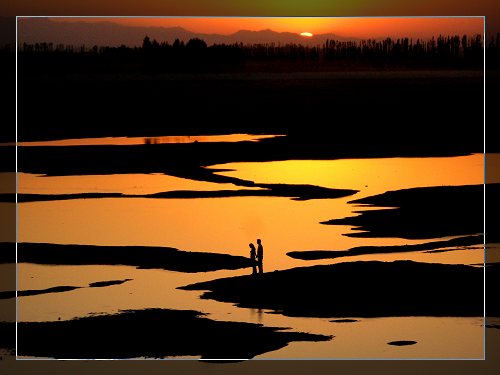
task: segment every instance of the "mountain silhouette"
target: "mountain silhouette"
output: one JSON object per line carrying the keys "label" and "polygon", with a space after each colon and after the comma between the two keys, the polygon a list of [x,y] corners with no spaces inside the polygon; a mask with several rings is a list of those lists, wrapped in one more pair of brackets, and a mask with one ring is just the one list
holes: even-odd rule
{"label": "mountain silhouette", "polygon": [[146,34],[151,40],[155,39],[159,42],[173,43],[176,38],[186,42],[190,39],[196,38],[203,39],[208,45],[241,43],[246,44],[269,43],[315,45],[324,43],[328,39],[333,39],[341,41],[357,39],[353,38],[345,38],[331,33],[314,35],[313,37],[304,37],[298,34],[289,32],[277,32],[269,29],[257,31],[241,30],[229,35],[195,33],[180,27],[149,27],[124,25],[109,21],[89,22],[80,21],[76,22],[59,22],[46,18],[19,19],[18,37],[20,44],[26,43],[31,44],[44,42],[56,44],[98,46],[140,46]]}

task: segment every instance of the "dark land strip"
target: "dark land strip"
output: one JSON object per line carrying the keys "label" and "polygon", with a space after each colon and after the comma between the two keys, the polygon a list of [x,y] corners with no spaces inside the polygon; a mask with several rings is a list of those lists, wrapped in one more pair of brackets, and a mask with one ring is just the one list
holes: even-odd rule
{"label": "dark land strip", "polygon": [[[310,185],[267,184],[253,184],[253,186],[262,188],[262,190],[230,190],[208,191],[182,191],[180,190],[141,195],[133,195],[117,193],[90,193],[68,194],[18,194],[18,202],[53,201],[59,200],[80,199],[113,198],[169,198],[176,199],[211,198],[242,197],[289,197],[294,200],[325,199],[339,198],[355,194],[358,190],[342,189],[333,189]],[[0,201],[9,201],[13,197],[9,194],[0,194]]]}
{"label": "dark land strip", "polygon": [[[105,198],[114,198],[123,197],[123,194],[119,193],[83,193],[79,194],[17,194],[17,202],[22,203],[44,201],[55,201],[59,200],[80,199]],[[15,194],[0,194],[0,202],[5,202],[9,201],[15,197]]]}
{"label": "dark land strip", "polygon": [[[166,79],[157,76],[101,75],[30,74],[24,71],[20,82],[21,102],[19,125],[19,141],[111,136],[144,136],[246,133],[255,134],[287,134],[283,139],[222,145],[216,144],[161,145],[108,147],[80,147],[70,151],[66,146],[53,151],[46,147],[19,147],[19,171],[57,175],[78,174],[137,173],[166,172],[175,169],[177,164],[185,166],[211,165],[231,162],[300,159],[366,158],[400,156],[430,156],[461,155],[483,151],[483,84],[482,73],[452,76],[446,71],[436,71],[426,76],[405,72],[393,76],[391,72],[368,74],[339,74],[340,78],[325,79],[324,74],[316,73],[306,79],[290,79],[286,73],[267,80],[266,75],[252,80],[215,76],[207,80],[197,74]],[[7,147],[0,147],[0,160],[13,160],[14,153]],[[499,147],[490,136],[487,140],[488,152],[495,152]],[[489,88],[499,86],[500,80],[497,75],[489,78]],[[59,103],[57,117],[46,111],[55,102]],[[499,91],[492,89],[487,101],[494,103]],[[42,85],[48,94],[40,97],[39,89]],[[90,102],[91,107],[82,109],[81,104]],[[1,162],[0,167],[11,171]],[[222,111],[219,103],[225,103]]]}
{"label": "dark land strip", "polygon": [[36,243],[18,243],[18,262],[25,263],[67,265],[124,265],[147,269],[162,269],[181,272],[205,272],[226,269],[239,269],[251,266],[250,259],[240,256],[233,256],[225,254],[182,251],[174,248],[162,247],[128,246],[103,246],[81,245],[67,245]]}
{"label": "dark land strip", "polygon": [[346,318],[348,319],[338,319],[330,320],[330,322],[339,323],[351,323],[358,322],[358,320],[354,319],[350,319]]}
{"label": "dark land strip", "polygon": [[[58,286],[40,290],[21,290],[17,292],[18,297],[27,296],[31,296],[45,294],[60,293],[74,290],[82,288],[77,286]],[[0,299],[7,299],[16,297],[16,291],[5,291],[0,293]]]}
{"label": "dark land strip", "polygon": [[31,296],[43,294],[59,293],[64,292],[71,291],[76,289],[80,289],[82,287],[72,286],[55,286],[57,287],[53,287],[41,290],[22,290],[18,291],[18,296],[22,297],[23,296]]}
{"label": "dark land strip", "polygon": [[125,279],[121,280],[113,280],[96,282],[90,283],[89,286],[91,288],[108,287],[106,286],[120,285],[124,283],[133,280],[131,279]]}
{"label": "dark land strip", "polygon": [[[242,307],[270,309],[287,316],[326,317],[338,318],[347,317],[420,316],[483,316],[483,269],[471,266],[418,263],[409,261],[381,262],[370,261],[298,268],[262,274],[257,277],[252,275],[220,279],[186,286],[179,288],[189,290],[204,290],[202,298],[234,303]],[[497,316],[500,312],[500,304],[489,290],[487,301],[487,316]],[[496,285],[500,278],[500,264],[487,267],[487,285]]]}
{"label": "dark land strip", "polygon": [[13,263],[17,262],[16,261],[16,246],[15,242],[0,242],[0,264]]}
{"label": "dark land strip", "polygon": [[[292,258],[306,260],[331,259],[342,257],[376,254],[398,253],[424,251],[429,252],[427,253],[445,251],[460,250],[461,247],[482,244],[484,240],[484,236],[480,235],[475,235],[473,236],[462,237],[444,241],[438,241],[412,245],[386,246],[362,246],[340,251],[330,250],[291,251],[286,254]],[[449,247],[454,249],[444,249]]]}
{"label": "dark land strip", "polygon": [[[87,287],[79,286],[58,286],[45,289],[35,290],[20,290],[16,293],[18,297],[39,295],[43,294],[60,293],[74,290],[84,288],[95,288],[111,286],[116,285],[120,285],[124,283],[133,280],[131,279],[126,279],[122,280],[115,280],[105,281],[90,283]],[[5,291],[0,293],[0,299],[16,298],[16,294],[15,291]]]}
{"label": "dark land strip", "polygon": [[156,198],[208,198],[227,197],[250,196],[289,197],[295,200],[324,199],[345,197],[357,193],[359,190],[343,189],[334,189],[311,185],[274,184],[270,184],[252,183],[251,186],[263,189],[265,190],[208,191],[175,191],[148,195],[147,197]]}
{"label": "dark land strip", "polygon": [[[329,225],[347,225],[355,227],[356,232],[344,234],[351,237],[395,237],[409,239],[417,239],[440,238],[450,236],[475,235],[484,231],[484,185],[468,185],[466,186],[447,186],[416,188],[387,192],[382,194],[352,201],[349,203],[366,204],[371,206],[390,207],[378,210],[358,211],[359,216],[330,220],[322,223]],[[487,197],[490,202],[497,200],[500,192],[500,184],[488,184]],[[488,233],[488,242],[498,242],[498,233],[494,231]]]}
{"label": "dark land strip", "polygon": [[[18,322],[18,355],[40,357],[86,359],[99,358],[104,359],[135,358],[139,357],[156,358],[179,356],[200,356],[205,359],[248,359],[258,355],[284,347],[293,341],[330,341],[330,336],[285,331],[281,328],[267,327],[258,324],[216,321],[205,318],[201,312],[161,309],[148,309],[146,310],[127,310],[115,315],[104,315],[80,318],[66,321],[48,322]],[[0,323],[0,332],[7,331],[10,323]]]}
{"label": "dark land strip", "polygon": [[401,340],[399,341],[394,341],[386,343],[389,345],[396,346],[404,346],[413,345],[417,343],[416,341],[408,340]]}

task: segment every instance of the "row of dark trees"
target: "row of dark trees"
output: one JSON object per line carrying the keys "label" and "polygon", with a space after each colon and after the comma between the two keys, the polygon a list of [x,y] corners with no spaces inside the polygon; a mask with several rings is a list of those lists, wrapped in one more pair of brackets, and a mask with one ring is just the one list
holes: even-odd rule
{"label": "row of dark trees", "polygon": [[[467,36],[434,36],[428,40],[404,38],[396,39],[387,38],[382,40],[369,39],[356,41],[348,41],[326,40],[322,45],[310,46],[298,44],[281,44],[277,43],[257,44],[245,44],[241,43],[208,45],[205,41],[195,38],[185,42],[177,39],[171,44],[165,41],[161,43],[146,36],[141,47],[128,47],[123,45],[119,47],[77,46],[47,43],[23,44],[19,47],[20,61],[36,60],[40,63],[55,61],[112,64],[118,62],[168,68],[176,67],[193,68],[239,65],[255,62],[276,62],[333,65],[337,62],[345,64],[406,64],[411,67],[425,66],[449,68],[454,67],[474,68],[483,66],[484,40],[481,35]],[[500,33],[488,40],[486,51],[488,63],[498,66],[500,58]]]}

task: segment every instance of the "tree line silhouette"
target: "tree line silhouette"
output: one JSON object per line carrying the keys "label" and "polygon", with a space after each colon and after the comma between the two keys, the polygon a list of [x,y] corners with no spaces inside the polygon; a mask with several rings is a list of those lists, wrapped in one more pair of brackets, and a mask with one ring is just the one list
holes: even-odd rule
{"label": "tree line silhouette", "polygon": [[[315,46],[288,43],[284,44],[277,43],[247,44],[240,43],[207,45],[206,41],[196,38],[191,39],[186,42],[177,39],[171,44],[167,41],[159,42],[146,36],[140,47],[80,46],[47,43],[23,44],[19,46],[20,63],[34,62],[47,68],[55,64],[79,63],[90,69],[93,63],[101,67],[123,65],[129,70],[145,68],[156,70],[223,70],[238,67],[248,67],[254,64],[290,64],[295,66],[329,68],[354,66],[359,65],[391,68],[396,66],[416,68],[479,68],[483,66],[484,40],[481,35],[440,36],[426,40],[406,38],[376,40],[370,39],[348,41],[328,40]],[[500,59],[500,33],[488,40],[486,47],[487,63],[492,66],[498,66]]]}

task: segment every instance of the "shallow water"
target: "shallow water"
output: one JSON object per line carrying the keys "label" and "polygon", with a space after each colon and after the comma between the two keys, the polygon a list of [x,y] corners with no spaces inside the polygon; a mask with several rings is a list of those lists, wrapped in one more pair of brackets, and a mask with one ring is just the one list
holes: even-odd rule
{"label": "shallow water", "polygon": [[[357,260],[379,260],[388,261],[401,259],[452,264],[482,264],[484,255],[481,245],[446,252],[434,253],[417,252],[369,255],[311,262],[292,259],[285,252],[295,250],[344,250],[355,246],[376,245],[398,245],[429,242],[433,239],[411,241],[397,238],[353,238],[342,235],[351,231],[352,227],[321,225],[321,221],[355,215],[355,211],[374,208],[355,206],[348,201],[392,190],[425,186],[480,184],[484,182],[482,153],[463,157],[361,159],[322,161],[290,161],[259,163],[232,163],[211,167],[234,170],[218,173],[263,183],[310,184],[333,188],[358,189],[359,193],[346,198],[299,201],[277,197],[249,197],[186,199],[114,198],[19,203],[19,241],[70,244],[167,246],[190,251],[205,251],[248,256],[248,242],[262,237],[265,251],[265,271]],[[19,320],[27,321],[67,319],[94,313],[112,313],[120,310],[156,307],[179,309],[191,309],[207,313],[211,319],[251,322],[280,327],[289,327],[294,330],[336,336],[332,341],[317,343],[292,343],[283,349],[262,355],[267,358],[481,358],[483,353],[483,335],[482,318],[446,318],[424,317],[362,319],[353,323],[332,323],[327,319],[286,317],[252,309],[237,308],[231,304],[199,299],[200,292],[178,290],[174,288],[196,282],[249,273],[248,270],[226,271],[192,274],[158,270],[143,270],[122,266],[49,266],[19,263],[19,290],[42,289],[62,285],[86,286],[91,282],[132,278],[129,283],[101,288],[84,288],[62,293],[23,297],[19,298]],[[54,194],[82,192],[126,192],[133,194],[183,189],[196,190],[218,189],[219,184],[198,182],[161,175],[132,175],[46,177],[20,174],[19,192]],[[417,344],[403,347],[391,346],[386,343],[397,340],[415,340]]]}
{"label": "shallow water", "polygon": [[[58,285],[86,286],[89,282],[129,278],[134,279],[124,284],[102,288],[84,288],[68,292],[25,297],[19,299],[19,321],[50,321],[70,319],[90,314],[115,313],[120,310],[156,307],[160,308],[191,309],[208,313],[207,318],[224,321],[246,322],[285,328],[289,327],[297,331],[336,336],[331,341],[314,343],[292,342],[285,348],[259,356],[258,358],[482,358],[483,318],[400,317],[380,318],[362,318],[350,317],[358,321],[351,323],[336,323],[324,318],[304,318],[286,317],[263,310],[234,307],[232,304],[199,299],[200,292],[177,290],[176,286],[196,281],[242,274],[247,271],[219,271],[211,273],[194,275],[158,270],[138,270],[131,267],[117,266],[46,266],[22,264],[20,268],[20,289],[37,287],[46,288]],[[415,346],[401,348],[388,346],[387,342],[397,340],[413,340],[418,342]]]}
{"label": "shallow water", "polygon": [[[230,183],[215,183],[203,181],[197,181],[158,173],[146,174],[127,174],[60,176],[50,176],[25,173],[18,173],[18,194],[71,194],[94,193],[120,193],[130,195],[139,195],[152,194],[169,191],[184,190],[205,191],[228,190],[238,190],[242,188]],[[244,189],[253,190],[261,190],[258,188],[249,187]]]}
{"label": "shallow water", "polygon": [[269,162],[260,162],[232,163],[209,166],[210,169],[229,169],[216,174],[265,183],[309,184],[331,188],[359,190],[359,193],[348,200],[356,199],[389,191],[419,187],[434,186],[452,186],[457,185],[480,184],[484,183],[484,154],[474,154],[466,156],[415,158],[398,158],[349,159],[329,160],[293,160]]}
{"label": "shallow water", "polygon": [[[19,205],[19,241],[68,244],[169,246],[189,251],[216,252],[247,256],[249,243],[262,237],[266,255],[267,271],[309,264],[289,258],[285,252],[301,250],[344,250],[357,246],[373,246],[415,244],[433,240],[407,240],[395,238],[355,238],[342,235],[352,231],[352,227],[336,225],[324,225],[319,222],[357,215],[356,211],[375,208],[355,206],[348,201],[391,190],[425,186],[481,184],[483,180],[482,155],[477,154],[463,157],[437,158],[395,158],[387,159],[316,161],[294,161],[226,164],[212,167],[235,170],[220,173],[259,182],[307,183],[332,188],[360,189],[359,194],[337,199],[316,199],[305,201],[297,201],[282,197],[247,197],[180,199],[124,198],[83,199],[23,203]],[[161,175],[131,175],[41,177],[23,174],[19,178],[19,192],[67,193],[76,191],[78,185],[93,192],[129,191],[133,193],[165,191],[189,188],[190,180]],[[472,260],[470,254],[456,253],[457,257],[453,263],[477,263],[482,261],[482,256]],[[219,184],[193,181],[190,190],[211,190]],[[232,188],[232,184],[221,184],[220,189]],[[430,259],[430,253],[418,257]],[[445,256],[448,263],[451,256]]]}

